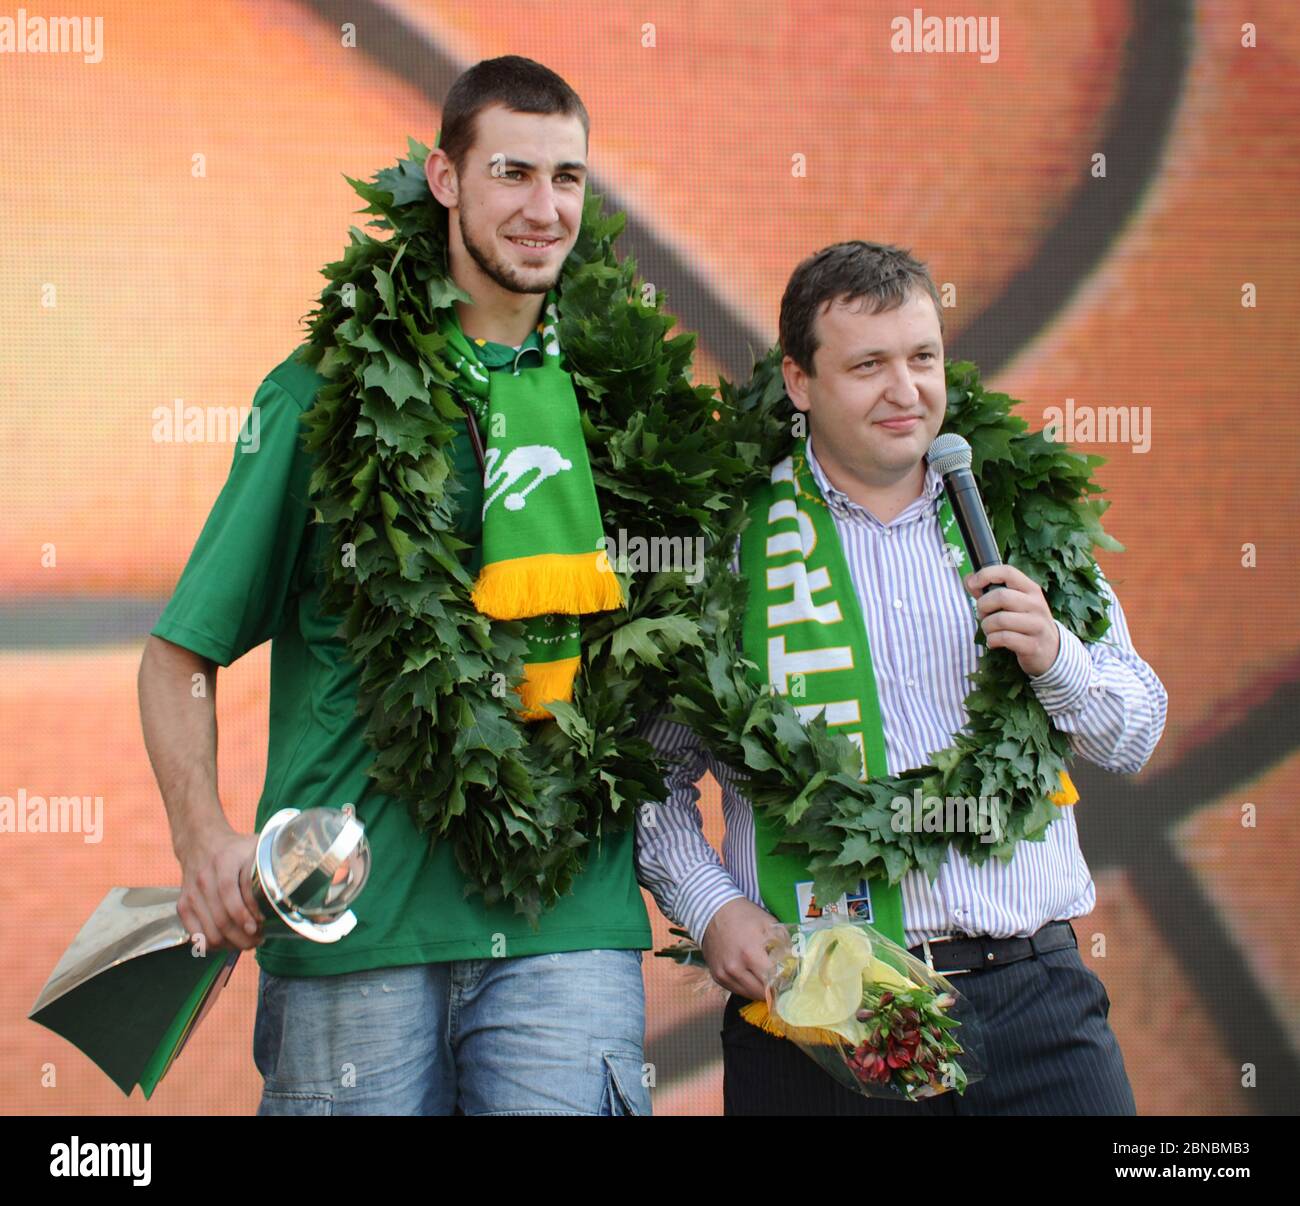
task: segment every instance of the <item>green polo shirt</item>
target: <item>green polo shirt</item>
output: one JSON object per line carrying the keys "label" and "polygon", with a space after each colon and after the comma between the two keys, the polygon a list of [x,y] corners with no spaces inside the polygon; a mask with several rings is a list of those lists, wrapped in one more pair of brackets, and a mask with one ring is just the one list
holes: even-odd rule
{"label": "green polo shirt", "polygon": [[[365,771],[374,754],[363,740],[364,722],[356,715],[358,674],[337,634],[339,617],[322,612],[320,559],[328,554],[328,530],[314,522],[307,491],[314,458],[302,448],[300,417],[312,404],[324,379],[291,356],[266,376],[253,401],[259,409],[260,442],[255,453],[237,445],[230,476],[216,501],[173,595],[152,633],[225,666],[268,639],[272,641],[269,735],[266,779],[255,817],[258,829],[279,808],[355,805],[372,847],[372,871],[354,909],[359,922],[351,934],[333,946],[296,939],[267,941],[257,951],[262,968],[277,975],[327,975],[388,966],[581,950],[650,947],[652,933],[633,870],[633,832],[620,833],[589,853],[586,867],[571,893],[543,915],[539,931],[505,905],[484,908],[481,895],[465,897],[465,882],[445,841],[431,853],[403,803],[378,792]],[[481,527],[482,481],[464,429],[453,443],[454,471],[463,482],[461,533],[476,543]],[[536,331],[517,349],[484,342],[479,353],[490,368],[524,371],[541,359]]]}

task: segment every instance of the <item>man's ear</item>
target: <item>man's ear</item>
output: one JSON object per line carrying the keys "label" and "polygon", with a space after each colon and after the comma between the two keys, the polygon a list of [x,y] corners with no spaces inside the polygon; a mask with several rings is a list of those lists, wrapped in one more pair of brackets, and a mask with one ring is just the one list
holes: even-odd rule
{"label": "man's ear", "polygon": [[787,394],[797,410],[807,413],[810,409],[807,386],[808,376],[800,366],[787,354],[782,361],[782,372]]}
{"label": "man's ear", "polygon": [[445,152],[441,148],[435,147],[430,150],[425,162],[425,174],[431,191],[436,200],[447,208],[455,208],[458,203],[458,181],[454,166]]}

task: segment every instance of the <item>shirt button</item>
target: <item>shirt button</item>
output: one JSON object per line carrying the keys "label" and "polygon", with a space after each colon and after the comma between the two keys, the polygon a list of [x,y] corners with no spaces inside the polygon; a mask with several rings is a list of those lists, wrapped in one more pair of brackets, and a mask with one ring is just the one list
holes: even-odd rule
{"label": "shirt button", "polygon": [[883,534],[886,536],[891,536],[893,529],[890,527],[885,527],[883,530]]}
{"label": "shirt button", "polygon": [[908,678],[906,681],[906,685],[909,687],[914,687],[915,683],[914,679]]}
{"label": "shirt button", "polygon": [[903,605],[903,601],[899,598],[896,598],[893,602],[894,607],[897,609],[901,609]]}

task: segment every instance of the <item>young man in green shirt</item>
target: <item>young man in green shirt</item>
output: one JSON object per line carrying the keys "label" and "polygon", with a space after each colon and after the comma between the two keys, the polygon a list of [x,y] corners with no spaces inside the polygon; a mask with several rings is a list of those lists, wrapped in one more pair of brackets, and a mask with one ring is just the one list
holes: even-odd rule
{"label": "young man in green shirt", "polygon": [[[147,642],[139,676],[144,735],[164,799],[183,876],[180,917],[212,946],[257,947],[261,975],[253,1054],[264,1081],[261,1114],[649,1113],[643,1068],[644,1005],[640,951],[650,946],[650,929],[634,873],[631,831],[593,847],[572,892],[543,914],[538,929],[509,907],[468,895],[448,841],[430,850],[404,803],[379,793],[366,771],[373,757],[357,707],[358,671],[321,600],[328,529],[313,520],[308,488],[314,457],[303,448],[301,415],[312,406],[325,379],[291,355],[267,376],[256,394],[261,438],[256,452],[240,450],[173,596]],[[425,163],[430,191],[448,211],[448,273],[474,304],[455,303],[456,322],[487,374],[537,372],[543,360],[543,306],[579,233],[585,188],[588,117],[581,101],[558,76],[536,63],[512,57],[479,63],[454,84],[444,109],[441,142]],[[280,808],[354,805],[372,846],[372,874],[355,906],[358,928],[337,946],[285,941],[261,946],[261,920],[248,882],[256,836],[235,832],[223,813],[216,782],[215,672],[268,639],[273,640],[268,765],[256,826]],[[460,538],[477,546],[482,530],[482,476],[466,427],[453,444],[453,471],[465,488]]]}

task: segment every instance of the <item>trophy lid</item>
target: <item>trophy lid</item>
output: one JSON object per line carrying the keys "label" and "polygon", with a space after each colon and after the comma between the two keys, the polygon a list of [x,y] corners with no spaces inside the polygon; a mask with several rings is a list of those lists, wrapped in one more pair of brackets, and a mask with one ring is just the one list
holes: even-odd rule
{"label": "trophy lid", "polygon": [[351,804],[342,809],[314,808],[303,811],[285,809],[273,816],[263,829],[263,848],[270,857],[258,857],[262,886],[276,911],[290,913],[314,923],[329,923],[344,914],[365,885],[370,869],[370,848],[362,825],[356,820]]}

